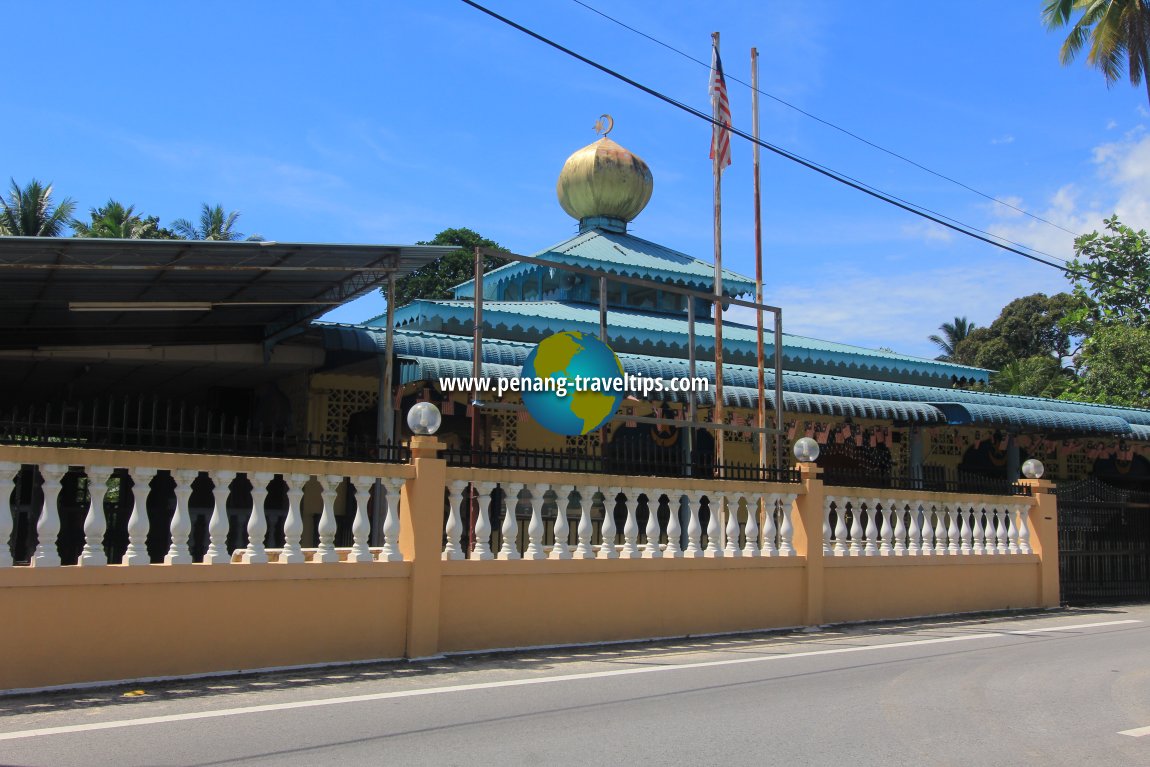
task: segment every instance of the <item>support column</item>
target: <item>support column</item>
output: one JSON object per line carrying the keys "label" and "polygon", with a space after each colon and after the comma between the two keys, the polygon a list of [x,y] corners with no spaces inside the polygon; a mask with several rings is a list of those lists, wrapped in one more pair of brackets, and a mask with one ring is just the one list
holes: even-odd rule
{"label": "support column", "polygon": [[1029,542],[1033,553],[1039,556],[1040,562],[1037,589],[1039,605],[1045,607],[1059,607],[1060,601],[1058,531],[1058,519],[1057,498],[1054,494],[1055,484],[1048,480],[1020,479],[1020,484],[1030,487],[1035,503],[1030,509],[1028,522],[1030,531]]}
{"label": "support column", "polygon": [[405,657],[416,658],[438,655],[442,567],[441,550],[444,532],[444,501],[446,486],[446,461],[438,456],[445,445],[434,436],[414,436],[411,442],[412,458],[416,476],[408,480],[400,497],[401,518],[404,523],[400,526],[399,544],[404,560],[411,563],[409,606]]}
{"label": "support column", "polygon": [[825,510],[824,485],[820,478],[822,470],[813,463],[800,463],[799,468],[805,493],[797,497],[796,511],[793,515],[793,545],[798,555],[805,557],[806,587],[804,617],[803,622],[807,625],[819,625],[823,622],[825,585],[823,563],[823,546],[822,535]]}

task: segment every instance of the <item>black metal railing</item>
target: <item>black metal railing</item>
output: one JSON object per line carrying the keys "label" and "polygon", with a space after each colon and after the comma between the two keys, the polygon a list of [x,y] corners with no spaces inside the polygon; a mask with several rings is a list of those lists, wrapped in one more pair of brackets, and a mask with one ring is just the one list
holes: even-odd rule
{"label": "black metal railing", "polygon": [[717,466],[706,456],[697,456],[692,460],[638,450],[634,451],[580,452],[560,450],[524,450],[478,451],[463,449],[450,449],[442,452],[449,466],[477,468],[507,468],[527,470],[616,475],[697,478],[749,481],[796,483],[800,481],[799,472],[793,469],[778,470],[773,467],[762,467],[752,464],[728,463]]}
{"label": "black metal railing", "polygon": [[960,472],[941,472],[937,470],[925,472],[921,476],[903,475],[870,470],[839,468],[826,468],[821,477],[825,485],[899,490],[1029,496],[1032,492],[1030,488],[1013,481]]}
{"label": "black metal railing", "polygon": [[410,450],[402,444],[379,444],[373,437],[323,438],[295,433],[287,429],[268,428],[251,420],[184,403],[145,397],[131,398],[126,397],[79,403],[10,406],[0,409],[0,444],[11,444],[244,455],[293,458],[316,458],[401,463],[410,461]]}

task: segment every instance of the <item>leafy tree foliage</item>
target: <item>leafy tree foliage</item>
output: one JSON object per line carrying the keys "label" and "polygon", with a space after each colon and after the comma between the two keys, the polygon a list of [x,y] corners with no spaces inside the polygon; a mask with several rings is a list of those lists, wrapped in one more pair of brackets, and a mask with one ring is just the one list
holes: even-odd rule
{"label": "leafy tree foliage", "polygon": [[53,205],[52,196],[53,187],[51,183],[44,185],[34,178],[22,188],[12,178],[9,196],[0,196],[0,235],[53,237],[59,236],[69,222],[75,209],[75,202],[67,198]]}
{"label": "leafy tree foliage", "polygon": [[203,202],[198,222],[194,224],[186,219],[178,219],[172,222],[172,227],[179,236],[185,239],[198,240],[236,241],[240,240],[257,241],[264,240],[260,235],[247,236],[235,230],[235,225],[241,213],[235,211],[225,211],[222,205],[211,206]]}
{"label": "leafy tree foliage", "polygon": [[1084,306],[1073,319],[1086,325],[1097,323],[1120,323],[1140,326],[1150,323],[1150,237],[1145,230],[1136,231],[1122,224],[1116,216],[1104,220],[1105,230],[1111,233],[1107,235],[1094,232],[1077,238],[1075,242],[1076,257],[1068,266],[1079,275],[1073,290]]}
{"label": "leafy tree foliage", "polygon": [[1069,388],[1065,396],[1069,398],[1106,404],[1150,408],[1150,325],[1134,326],[1116,323],[1097,327],[1085,342],[1079,358],[1083,373]]}
{"label": "leafy tree foliage", "polygon": [[[396,281],[396,307],[401,307],[417,299],[440,299],[453,297],[452,288],[471,279],[474,274],[474,248],[479,247],[506,250],[496,243],[467,228],[449,228],[440,232],[430,241],[423,241],[416,243],[422,245],[455,245],[460,249],[433,261],[412,273]],[[484,258],[484,269],[488,270],[507,263],[505,259],[489,256]]]}
{"label": "leafy tree foliage", "polygon": [[112,198],[104,206],[90,209],[90,222],[85,222],[75,219],[70,223],[76,237],[93,238],[146,239],[177,239],[175,232],[159,226],[159,220],[157,216],[142,217],[136,213],[133,205],[125,206]]}
{"label": "leafy tree foliage", "polygon": [[975,325],[965,317],[955,317],[953,322],[945,322],[938,327],[943,335],[933,334],[927,338],[943,352],[937,359],[941,361],[953,361],[956,348],[975,329]]}
{"label": "leafy tree foliage", "polygon": [[[1047,0],[1043,10],[1043,19],[1049,30],[1070,25],[1070,31],[1061,49],[1060,58],[1063,64],[1069,64],[1090,40],[1087,62],[1102,72],[1109,87],[1122,78],[1124,68],[1132,86],[1137,86],[1145,80],[1147,95],[1150,101],[1150,2],[1146,0]],[[1082,15],[1071,25],[1071,17],[1079,11]]]}
{"label": "leafy tree foliage", "polygon": [[1060,396],[1070,388],[1075,380],[1072,370],[1064,368],[1059,360],[1047,355],[1036,355],[1023,359],[1011,360],[991,376],[991,390],[999,393],[1056,398]]}
{"label": "leafy tree foliage", "polygon": [[989,327],[975,329],[957,345],[951,361],[1000,371],[1012,363],[1036,357],[1049,358],[1057,362],[1071,353],[1074,337],[1063,321],[1074,313],[1079,304],[1075,297],[1065,293],[1048,296],[1038,293],[1011,301]]}

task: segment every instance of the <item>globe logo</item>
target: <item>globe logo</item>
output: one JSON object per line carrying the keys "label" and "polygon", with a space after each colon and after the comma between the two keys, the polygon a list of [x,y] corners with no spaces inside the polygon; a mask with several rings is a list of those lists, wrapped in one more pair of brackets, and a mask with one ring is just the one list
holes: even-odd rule
{"label": "globe logo", "polygon": [[[576,331],[561,331],[541,341],[525,360],[520,376],[532,385],[522,392],[522,399],[530,415],[544,428],[562,435],[584,435],[602,426],[617,410],[624,395],[624,374],[621,362],[612,350],[596,336]],[[549,382],[545,379],[560,379]]]}

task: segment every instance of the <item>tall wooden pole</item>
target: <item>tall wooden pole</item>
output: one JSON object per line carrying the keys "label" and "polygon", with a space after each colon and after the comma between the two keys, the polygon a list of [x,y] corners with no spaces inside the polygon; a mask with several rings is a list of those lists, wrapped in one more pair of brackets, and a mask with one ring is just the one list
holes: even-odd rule
{"label": "tall wooden pole", "polygon": [[[723,295],[722,270],[721,223],[721,168],[722,153],[715,149],[713,162],[714,238],[714,308],[715,398],[713,413],[713,421],[715,428],[714,464],[718,467],[722,467],[724,463],[724,411],[722,371],[722,301]],[[712,36],[715,49],[719,48],[719,32],[713,32]],[[717,120],[719,116],[715,107],[714,116]]]}
{"label": "tall wooden pole", "polygon": [[[763,269],[761,209],[760,148],[758,143],[759,135],[759,112],[757,78],[757,48],[751,48],[752,126],[754,139],[753,148],[753,192],[755,259],[755,277],[756,281],[755,300],[761,306],[756,311],[757,328],[756,339],[757,379],[757,427],[763,429],[766,425],[764,327],[763,311],[761,307],[763,300]],[[760,469],[766,469],[768,451],[766,434],[760,431],[758,436]]]}

